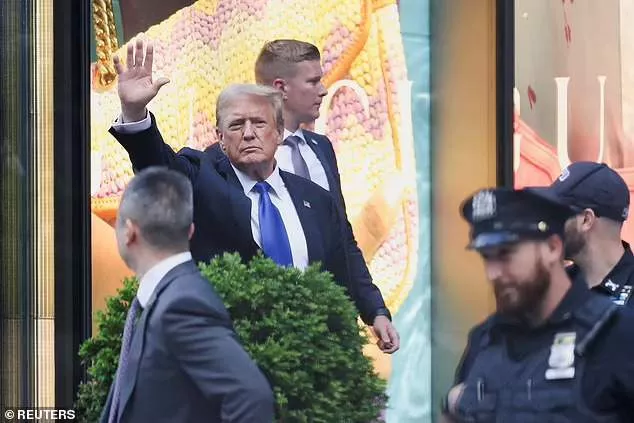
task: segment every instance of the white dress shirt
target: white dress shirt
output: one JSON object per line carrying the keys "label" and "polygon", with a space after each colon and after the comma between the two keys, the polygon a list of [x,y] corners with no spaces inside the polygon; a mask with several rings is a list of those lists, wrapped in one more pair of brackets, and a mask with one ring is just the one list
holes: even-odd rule
{"label": "white dress shirt", "polygon": [[[309,171],[311,181],[319,185],[326,190],[330,190],[328,181],[324,167],[313,150],[307,143],[315,141],[307,140],[301,128],[299,128],[293,134],[284,128],[284,140],[292,135],[298,136],[302,141],[298,143],[299,152],[305,161]],[[127,134],[138,133],[151,127],[151,119],[148,112],[142,121],[123,123],[121,115],[116,118],[112,125],[114,130],[120,133]],[[292,150],[290,146],[281,144],[278,148],[275,155],[279,168],[290,173],[295,173],[292,161],[291,154]]]}
{"label": "white dress shirt", "polygon": [[[308,256],[306,239],[303,230],[300,219],[291,197],[280,175],[277,165],[272,174],[265,180],[271,187],[269,193],[272,203],[276,206],[279,211],[287,233],[291,249],[294,267],[302,270],[306,268],[308,264]],[[251,201],[251,225],[253,238],[260,248],[262,247],[259,220],[259,203],[260,195],[258,191],[253,188],[257,182],[241,171],[232,165],[235,172],[243,188],[245,194]]]}
{"label": "white dress shirt", "polygon": [[137,297],[142,308],[146,307],[154,291],[159,283],[165,276],[168,272],[177,266],[188,261],[192,260],[191,252],[187,251],[173,255],[161,261],[147,271],[141,279],[137,293]]}
{"label": "white dress shirt", "polygon": [[[316,154],[307,143],[315,141],[307,140],[301,128],[292,133],[284,128],[284,140],[292,135],[299,137],[302,141],[298,143],[299,152],[306,163],[309,171],[311,181],[319,185],[324,189],[329,190],[329,183],[323,166]],[[282,144],[278,148],[275,156],[279,167],[283,170],[290,173],[295,173],[294,170],[291,157],[292,147]]]}

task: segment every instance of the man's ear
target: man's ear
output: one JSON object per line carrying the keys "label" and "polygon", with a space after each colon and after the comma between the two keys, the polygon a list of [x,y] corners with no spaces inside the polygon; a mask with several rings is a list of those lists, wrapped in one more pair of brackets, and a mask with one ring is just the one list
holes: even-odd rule
{"label": "man's ear", "polygon": [[133,223],[130,219],[127,219],[124,224],[124,228],[125,242],[127,246],[128,246],[137,241],[139,237],[139,229],[137,225]]}
{"label": "man's ear", "polygon": [[277,79],[273,80],[272,86],[282,93],[282,95],[283,99],[287,99],[287,84],[285,80],[281,78],[275,78]]}
{"label": "man's ear", "polygon": [[587,208],[582,211],[583,220],[582,218],[582,220],[580,229],[582,230],[580,231],[586,232],[591,229],[594,225],[598,217],[597,217],[595,213],[592,209]]}
{"label": "man's ear", "polygon": [[226,152],[226,147],[224,143],[223,136],[222,132],[218,129],[220,128],[216,128],[216,134],[218,141],[218,143],[220,147],[223,152]]}
{"label": "man's ear", "polygon": [[191,240],[193,235],[195,231],[195,226],[193,222],[192,223],[190,226],[189,232],[188,235],[188,239]]}

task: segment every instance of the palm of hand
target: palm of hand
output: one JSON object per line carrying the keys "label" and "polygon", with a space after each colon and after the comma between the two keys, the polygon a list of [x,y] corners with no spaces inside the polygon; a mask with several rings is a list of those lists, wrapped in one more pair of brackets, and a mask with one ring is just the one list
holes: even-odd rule
{"label": "palm of hand", "polygon": [[122,102],[131,105],[146,105],[157,93],[155,86],[154,86],[151,73],[147,72],[143,67],[133,67],[119,75],[118,88],[118,94]]}

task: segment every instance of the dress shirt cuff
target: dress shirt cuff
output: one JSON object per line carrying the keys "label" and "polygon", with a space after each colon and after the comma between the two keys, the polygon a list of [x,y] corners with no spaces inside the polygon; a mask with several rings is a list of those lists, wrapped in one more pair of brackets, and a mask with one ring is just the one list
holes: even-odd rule
{"label": "dress shirt cuff", "polygon": [[120,114],[114,121],[112,125],[113,130],[119,133],[124,134],[133,134],[141,132],[146,130],[151,127],[151,119],[150,114],[146,112],[146,117],[142,120],[135,122],[123,122],[123,116]]}

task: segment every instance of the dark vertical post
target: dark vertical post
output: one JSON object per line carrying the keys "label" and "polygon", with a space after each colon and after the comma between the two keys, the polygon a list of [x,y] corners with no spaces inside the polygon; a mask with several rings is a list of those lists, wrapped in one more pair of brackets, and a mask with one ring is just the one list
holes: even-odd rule
{"label": "dark vertical post", "polygon": [[515,0],[496,0],[497,52],[496,62],[497,80],[496,88],[497,94],[497,177],[497,184],[501,186],[514,187],[513,155],[513,127],[514,123],[513,102],[515,55],[515,33],[514,22]]}
{"label": "dark vertical post", "polygon": [[74,401],[77,387],[84,374],[77,355],[81,342],[90,336],[91,326],[90,167],[90,44],[91,2],[79,0],[57,0],[54,9],[54,42],[55,60],[54,64],[55,190],[55,328],[56,406],[60,408],[71,408]]}

